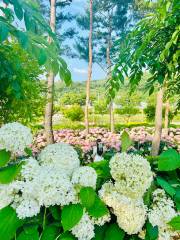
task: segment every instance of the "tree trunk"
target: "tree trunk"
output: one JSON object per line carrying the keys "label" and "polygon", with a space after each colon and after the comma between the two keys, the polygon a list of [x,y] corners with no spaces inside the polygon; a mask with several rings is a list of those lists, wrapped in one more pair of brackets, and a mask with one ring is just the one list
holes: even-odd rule
{"label": "tree trunk", "polygon": [[[46,139],[48,144],[52,144],[54,141],[53,131],[52,126],[53,108],[53,100],[54,82],[54,74],[51,70],[48,75],[47,82],[47,101],[45,109],[45,129]],[[50,3],[50,26],[52,30],[52,32],[55,32],[56,18],[56,0],[51,0]],[[52,39],[50,37],[49,39],[49,43],[51,43]]]}
{"label": "tree trunk", "polygon": [[162,130],[162,117],[163,101],[163,89],[161,88],[158,93],[157,96],[156,108],[155,119],[155,131],[152,143],[152,147],[151,154],[153,156],[157,156],[159,154],[159,150],[161,138]]}
{"label": "tree trunk", "polygon": [[89,39],[89,57],[88,74],[88,78],[86,84],[86,96],[85,113],[85,124],[86,132],[88,135],[89,131],[89,111],[90,95],[90,85],[92,74],[92,44],[92,40],[93,24],[93,0],[90,0],[90,22]]}
{"label": "tree trunk", "polygon": [[168,132],[169,122],[169,113],[170,107],[169,100],[167,100],[165,106],[165,114],[164,129],[164,133],[167,137],[168,136]]}
{"label": "tree trunk", "polygon": [[[111,64],[112,66],[110,54],[112,44],[111,39],[112,30],[111,23],[111,16],[110,12],[108,13],[109,17],[109,30],[107,42],[106,56],[107,64],[107,76],[109,80],[112,76],[111,71]],[[113,101],[111,101],[109,106],[110,122],[110,131],[113,132],[114,132],[114,116]]]}

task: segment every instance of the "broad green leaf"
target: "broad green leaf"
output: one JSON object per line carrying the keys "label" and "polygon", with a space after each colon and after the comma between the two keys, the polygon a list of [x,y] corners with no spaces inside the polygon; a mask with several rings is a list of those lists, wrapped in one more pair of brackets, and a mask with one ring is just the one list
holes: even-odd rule
{"label": "broad green leaf", "polygon": [[175,190],[167,181],[160,177],[157,177],[157,182],[168,194],[172,197],[175,195],[176,191]]}
{"label": "broad green leaf", "polygon": [[71,233],[67,232],[65,233],[64,233],[60,236],[59,240],[76,240],[76,239]]}
{"label": "broad green leaf", "polygon": [[107,229],[108,225],[106,224],[102,226],[99,226],[95,225],[95,238],[94,236],[93,240],[104,240],[105,237],[105,233]]}
{"label": "broad green leaf", "polygon": [[10,152],[5,150],[5,149],[1,150],[0,151],[0,167],[4,167],[9,161],[11,156],[11,153]]}
{"label": "broad green leaf", "polygon": [[174,199],[176,206],[177,210],[180,211],[180,188],[178,188],[177,190],[176,188],[176,192],[174,198]]}
{"label": "broad green leaf", "polygon": [[99,197],[100,196],[96,195],[94,203],[90,208],[87,208],[87,212],[93,217],[98,218],[103,216],[107,214],[108,214],[109,210],[108,212],[108,209],[104,203]]}
{"label": "broad green leaf", "polygon": [[42,234],[41,239],[42,240],[55,240],[58,236],[60,232],[60,229],[58,227],[54,226],[49,226],[45,228]]}
{"label": "broad green leaf", "polygon": [[145,240],[157,240],[158,238],[158,237],[159,231],[158,233],[158,228],[156,225],[154,228],[150,222],[147,222],[146,227],[146,233]]}
{"label": "broad green leaf", "polygon": [[106,231],[104,240],[123,240],[125,236],[125,232],[121,229],[119,227],[116,223],[109,225]]}
{"label": "broad green leaf", "polygon": [[92,187],[85,187],[81,189],[80,192],[80,200],[83,206],[87,208],[88,208],[92,207],[95,201],[96,195],[96,193]]}
{"label": "broad green leaf", "polygon": [[74,226],[78,224],[81,219],[83,215],[83,207],[79,204],[70,204],[72,205],[64,206],[62,210],[61,220],[64,231],[71,230]]}
{"label": "broad green leaf", "polygon": [[17,176],[20,173],[22,166],[23,163],[19,163],[21,164],[16,164],[5,167],[1,169],[0,170],[0,183],[5,184],[7,184],[13,181]]}
{"label": "broad green leaf", "polygon": [[9,30],[8,26],[2,22],[0,22],[0,42],[2,42],[6,40],[8,36]]}
{"label": "broad green leaf", "polygon": [[152,194],[153,192],[156,188],[155,184],[153,183],[155,182],[153,182],[150,187],[146,192],[143,197],[144,204],[148,206],[150,206],[150,205],[152,201]]}
{"label": "broad green leaf", "polygon": [[178,168],[180,168],[180,154],[176,151],[173,149],[168,149],[168,150],[164,152],[159,156],[158,165],[158,169],[161,171],[170,171],[174,170]]}
{"label": "broad green leaf", "polygon": [[13,238],[15,234],[17,229],[21,226],[22,226],[23,222],[22,220],[18,219],[16,212],[14,209],[8,206],[9,207],[4,208],[0,210],[0,240],[11,240]]}
{"label": "broad green leaf", "polygon": [[172,219],[171,220],[168,224],[175,230],[180,230],[180,215],[178,216],[177,216]]}
{"label": "broad green leaf", "polygon": [[128,133],[125,131],[124,130],[121,136],[121,144],[122,152],[126,152],[130,146],[131,146],[133,142],[130,138]]}
{"label": "broad green leaf", "polygon": [[49,207],[49,209],[54,219],[58,221],[61,220],[61,211],[59,206],[53,206]]}
{"label": "broad green leaf", "polygon": [[27,33],[20,31],[18,31],[16,35],[17,38],[19,42],[24,49],[26,49],[28,45],[28,37]]}

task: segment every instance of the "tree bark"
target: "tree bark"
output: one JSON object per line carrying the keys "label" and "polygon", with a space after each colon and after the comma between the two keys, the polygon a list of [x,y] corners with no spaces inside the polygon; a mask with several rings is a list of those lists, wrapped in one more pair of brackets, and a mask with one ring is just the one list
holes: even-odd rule
{"label": "tree bark", "polygon": [[[111,64],[112,66],[110,54],[112,45],[111,38],[112,31],[111,20],[111,16],[110,12],[108,13],[109,19],[109,27],[107,43],[106,55],[107,67],[107,76],[109,80],[112,76],[111,71]],[[114,132],[114,114],[113,101],[111,101],[109,106],[110,122],[110,131],[113,132]]]}
{"label": "tree bark", "polygon": [[[54,141],[53,131],[52,124],[53,111],[53,107],[54,83],[54,74],[51,70],[48,75],[47,82],[47,101],[45,109],[45,129],[46,139],[48,144],[52,144]],[[56,0],[51,0],[50,3],[50,25],[52,32],[55,32],[56,22]],[[49,43],[51,43],[52,39],[50,37],[49,39]]]}
{"label": "tree bark", "polygon": [[157,96],[156,108],[155,119],[155,131],[152,143],[152,147],[151,154],[153,156],[157,156],[159,154],[159,150],[161,138],[162,130],[162,117],[163,101],[163,89],[161,88],[158,93]]}
{"label": "tree bark", "polygon": [[169,117],[170,105],[169,100],[167,100],[165,106],[165,113],[164,128],[164,133],[167,137],[168,136],[168,132],[169,122]]}
{"label": "tree bark", "polygon": [[93,59],[92,52],[92,41],[93,25],[93,0],[90,0],[90,7],[89,5],[90,11],[90,22],[89,39],[89,56],[88,73],[88,78],[86,84],[86,96],[85,113],[85,124],[86,132],[88,135],[89,131],[89,111],[90,95],[90,84],[92,76],[92,57]]}

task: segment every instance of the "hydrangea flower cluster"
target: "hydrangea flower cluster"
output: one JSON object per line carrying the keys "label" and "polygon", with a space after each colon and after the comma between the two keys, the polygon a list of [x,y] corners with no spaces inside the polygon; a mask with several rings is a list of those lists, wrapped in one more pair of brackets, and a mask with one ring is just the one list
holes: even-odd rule
{"label": "hydrangea flower cluster", "polygon": [[50,166],[51,165],[64,171],[70,174],[72,174],[73,170],[79,167],[80,165],[80,163],[77,152],[75,151],[73,147],[66,143],[57,143],[55,144],[51,144],[44,148],[41,152],[39,156],[39,158],[41,165],[46,165]]}
{"label": "hydrangea flower cluster", "polygon": [[149,211],[148,216],[149,220],[153,227],[154,226],[158,226],[159,230],[159,239],[157,240],[170,240],[174,237],[178,235],[178,232],[172,230],[170,226],[167,224],[170,220],[176,216],[177,216],[177,214],[174,208],[174,204],[172,200],[167,196],[164,190],[160,189],[156,189],[153,194],[153,202],[150,210]]}
{"label": "hydrangea flower cluster", "polygon": [[150,165],[145,158],[142,157],[142,156],[124,153],[119,154],[119,153],[112,157],[112,158],[110,162],[111,174],[113,178],[115,181],[115,186],[118,191],[119,192],[124,195],[131,198],[141,198],[150,186],[153,179],[153,173],[152,173]]}
{"label": "hydrangea flower cluster", "polygon": [[7,149],[5,150],[12,152],[10,153],[16,154],[23,153],[26,147],[28,147],[32,142],[33,137],[32,136],[30,129],[25,126],[22,125],[22,124],[15,122],[14,123],[10,123],[6,124],[0,128],[0,149]]}
{"label": "hydrangea flower cluster", "polygon": [[117,216],[117,222],[120,227],[121,228],[129,234],[136,234],[141,231],[147,217],[147,209],[145,205],[144,204],[142,199],[132,199],[123,195],[117,191],[116,187],[115,186],[112,182],[108,182],[104,184],[99,192],[99,194],[102,199],[109,207],[113,209],[113,213]]}

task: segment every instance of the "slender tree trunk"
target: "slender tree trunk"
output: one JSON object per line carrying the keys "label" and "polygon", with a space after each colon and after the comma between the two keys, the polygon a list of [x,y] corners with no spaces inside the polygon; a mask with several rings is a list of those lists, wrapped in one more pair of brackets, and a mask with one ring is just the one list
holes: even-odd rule
{"label": "slender tree trunk", "polygon": [[153,156],[157,156],[159,154],[159,150],[161,138],[162,130],[162,117],[163,101],[163,89],[161,88],[158,93],[157,96],[156,108],[155,119],[155,131],[152,143],[152,147],[151,154]]}
{"label": "slender tree trunk", "polygon": [[165,115],[164,128],[164,132],[166,136],[168,136],[168,132],[169,122],[169,117],[170,105],[169,100],[167,100],[165,106]]}
{"label": "slender tree trunk", "polygon": [[88,74],[88,78],[86,84],[86,96],[85,113],[85,124],[86,132],[88,135],[89,131],[89,111],[90,95],[90,84],[92,76],[92,45],[92,41],[93,25],[93,0],[90,0],[90,22],[89,39],[89,57]]}
{"label": "slender tree trunk", "polygon": [[[108,13],[109,19],[109,29],[107,43],[106,55],[107,65],[107,76],[109,80],[112,76],[111,71],[111,64],[112,66],[110,54],[112,45],[111,38],[112,31],[111,22],[111,16],[110,12]],[[114,114],[113,101],[111,101],[109,106],[110,122],[110,131],[113,132],[114,132]]]}
{"label": "slender tree trunk", "polygon": [[[54,74],[51,70],[48,75],[47,82],[47,101],[45,109],[45,130],[47,143],[50,144],[54,142],[54,139],[52,126],[53,108],[53,100],[54,82]],[[55,32],[56,18],[56,0],[51,0],[50,3],[50,26],[53,32]],[[49,39],[49,43],[51,43],[52,39],[50,37]]]}

